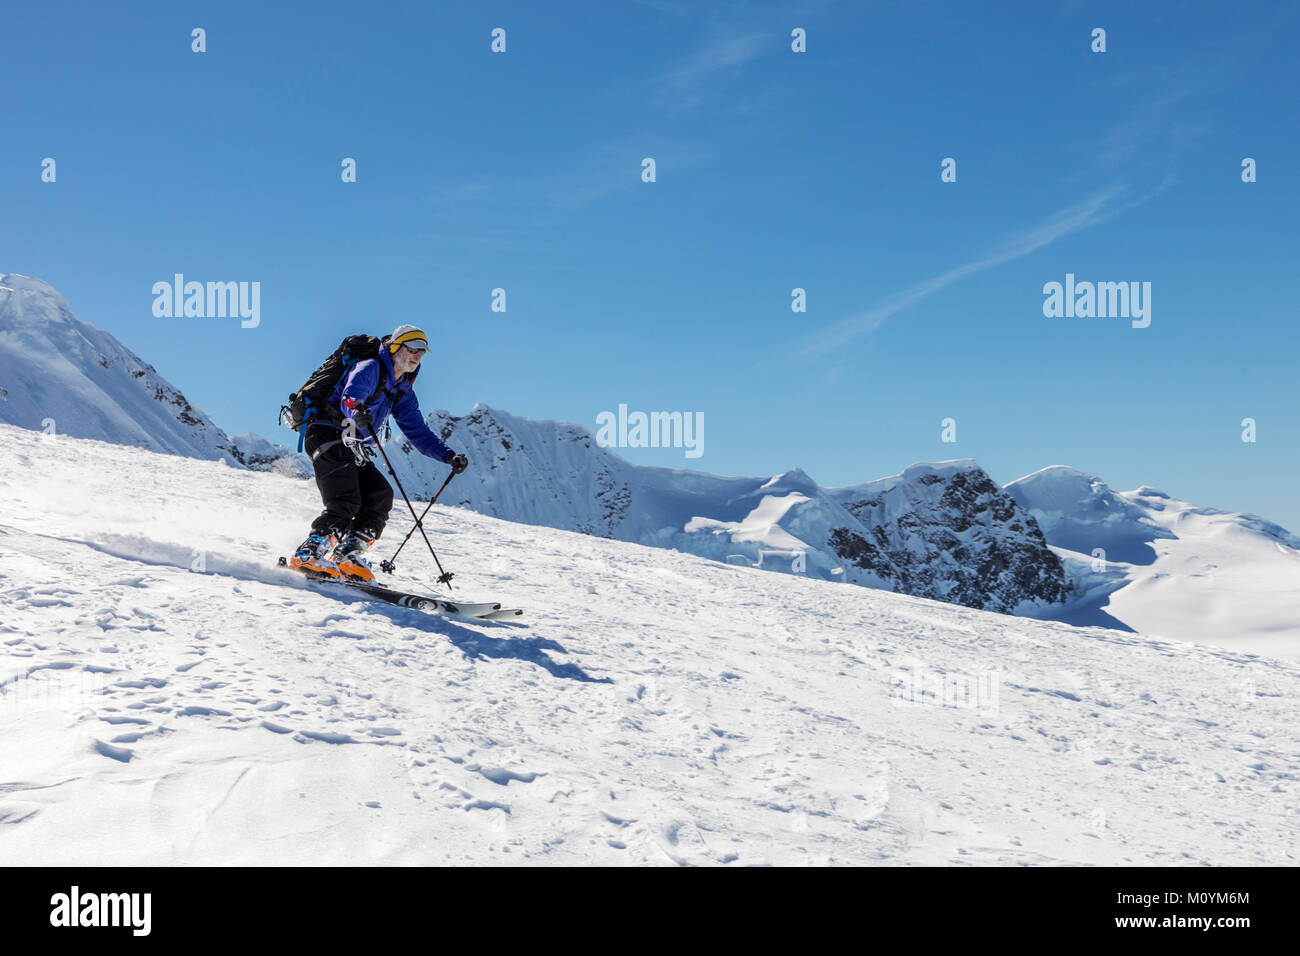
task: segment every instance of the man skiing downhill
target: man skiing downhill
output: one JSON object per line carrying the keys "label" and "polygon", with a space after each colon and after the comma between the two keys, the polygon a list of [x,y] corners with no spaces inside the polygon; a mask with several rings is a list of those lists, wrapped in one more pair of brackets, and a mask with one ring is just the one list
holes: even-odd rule
{"label": "man skiing downhill", "polygon": [[453,452],[424,422],[412,387],[428,345],[424,331],[405,323],[381,341],[377,358],[358,361],[338,382],[329,398],[330,411],[341,418],[341,425],[325,419],[304,424],[303,448],[311,458],[325,510],[312,522],[311,533],[289,561],[289,567],[368,581],[374,578],[365,554],[382,533],[393,503],[393,490],[368,455],[376,434],[391,412],[408,441],[420,452],[450,466],[455,475],[467,468],[467,456]]}

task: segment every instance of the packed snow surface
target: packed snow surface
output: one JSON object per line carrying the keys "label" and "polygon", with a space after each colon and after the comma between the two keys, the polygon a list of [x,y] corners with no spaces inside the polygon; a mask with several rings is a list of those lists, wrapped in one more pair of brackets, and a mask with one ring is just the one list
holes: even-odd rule
{"label": "packed snow surface", "polygon": [[[299,542],[319,506],[311,483],[136,448],[0,425],[0,862],[8,864],[1121,864],[1295,864],[1300,668],[1268,657],[1137,634],[1010,617],[893,593],[734,566],[679,553],[434,506],[426,524],[460,596],[526,607],[525,624],[459,621],[318,590],[273,564]],[[433,578],[417,537],[400,556],[396,582],[412,587]],[[378,553],[387,555],[410,526],[400,501]]]}

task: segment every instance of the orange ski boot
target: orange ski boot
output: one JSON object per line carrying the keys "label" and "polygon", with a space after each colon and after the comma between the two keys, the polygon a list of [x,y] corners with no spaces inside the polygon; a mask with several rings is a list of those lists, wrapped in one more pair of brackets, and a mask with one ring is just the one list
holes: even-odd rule
{"label": "orange ski boot", "polygon": [[334,548],[330,558],[337,569],[341,578],[372,582],[375,578],[366,554],[376,539],[366,534],[351,534]]}
{"label": "orange ski boot", "polygon": [[332,535],[322,535],[313,533],[297,550],[287,563],[290,568],[333,577],[340,577],[339,568],[331,561],[326,556],[336,544],[336,538]]}

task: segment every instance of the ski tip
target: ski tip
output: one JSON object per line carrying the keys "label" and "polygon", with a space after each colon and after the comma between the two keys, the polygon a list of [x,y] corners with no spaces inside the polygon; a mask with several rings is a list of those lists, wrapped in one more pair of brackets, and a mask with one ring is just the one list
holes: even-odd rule
{"label": "ski tip", "polygon": [[278,559],[278,566],[283,567],[287,567],[287,558],[281,555]]}

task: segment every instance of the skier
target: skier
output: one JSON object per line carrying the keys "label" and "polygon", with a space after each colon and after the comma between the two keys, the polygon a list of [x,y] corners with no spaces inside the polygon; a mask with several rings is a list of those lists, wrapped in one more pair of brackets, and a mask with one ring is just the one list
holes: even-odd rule
{"label": "skier", "polygon": [[410,444],[427,456],[450,465],[454,474],[462,473],[468,465],[466,455],[455,453],[425,424],[412,386],[429,345],[424,331],[405,323],[381,341],[377,358],[358,361],[338,382],[329,398],[330,410],[341,418],[341,424],[316,419],[305,425],[304,449],[311,458],[324,509],[311,525],[311,533],[289,561],[289,567],[368,581],[375,579],[365,554],[382,533],[393,503],[393,490],[370,457],[377,432],[391,412]]}

